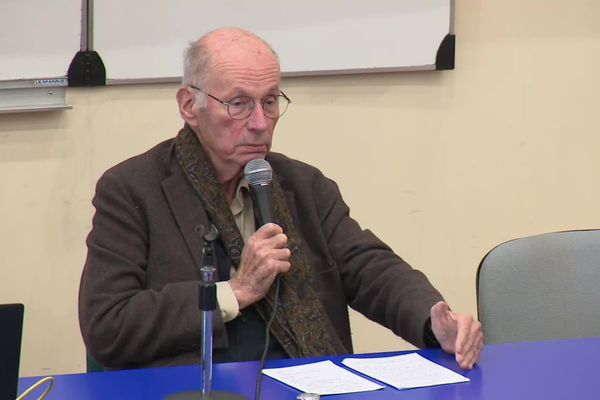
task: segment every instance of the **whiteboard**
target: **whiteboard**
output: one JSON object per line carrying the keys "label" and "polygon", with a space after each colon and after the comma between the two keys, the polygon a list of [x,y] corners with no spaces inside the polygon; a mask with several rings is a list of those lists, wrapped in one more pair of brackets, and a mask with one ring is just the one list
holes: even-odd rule
{"label": "whiteboard", "polygon": [[94,2],[93,20],[94,49],[100,54],[106,68],[108,82],[116,83],[140,80],[165,81],[179,79],[182,74],[182,54],[187,44],[213,29],[225,26],[237,26],[253,31],[270,43],[279,55],[283,75],[304,75],[383,71],[410,69],[435,69],[436,54],[441,42],[453,29],[453,0],[276,0],[215,0],[101,0]]}
{"label": "whiteboard", "polygon": [[80,48],[81,36],[82,0],[54,0],[50,1],[32,0],[0,0],[0,80],[21,80],[28,79],[66,77],[71,60]]}

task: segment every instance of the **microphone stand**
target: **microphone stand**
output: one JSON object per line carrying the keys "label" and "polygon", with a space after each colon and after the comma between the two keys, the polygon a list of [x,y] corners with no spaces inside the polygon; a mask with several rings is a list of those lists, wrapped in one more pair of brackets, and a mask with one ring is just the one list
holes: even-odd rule
{"label": "microphone stand", "polygon": [[204,242],[203,253],[203,266],[201,269],[201,281],[199,285],[199,307],[201,311],[202,319],[201,353],[202,373],[202,384],[200,392],[193,391],[180,393],[166,397],[166,400],[246,400],[244,396],[229,392],[211,391],[212,377],[213,324],[213,314],[217,307],[216,287],[214,276],[216,270],[215,265],[218,260],[215,259],[214,242],[217,238],[218,234],[215,227],[211,225],[211,229],[207,234],[203,235]]}

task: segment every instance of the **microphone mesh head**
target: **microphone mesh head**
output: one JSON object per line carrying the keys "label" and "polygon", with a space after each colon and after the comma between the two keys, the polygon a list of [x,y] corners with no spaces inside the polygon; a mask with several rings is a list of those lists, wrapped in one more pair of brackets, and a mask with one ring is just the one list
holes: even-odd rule
{"label": "microphone mesh head", "polygon": [[269,185],[272,181],[272,169],[270,165],[266,160],[262,159],[255,159],[248,162],[244,170],[244,173],[248,182],[250,186],[265,185]]}

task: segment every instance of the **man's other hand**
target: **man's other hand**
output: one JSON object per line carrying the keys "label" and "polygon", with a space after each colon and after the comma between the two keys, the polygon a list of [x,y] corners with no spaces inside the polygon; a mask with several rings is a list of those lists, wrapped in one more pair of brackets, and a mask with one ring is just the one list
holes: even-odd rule
{"label": "man's other hand", "polygon": [[440,344],[443,350],[449,353],[454,353],[456,360],[462,368],[471,369],[478,360],[483,346],[483,335],[482,326],[480,322],[474,319],[472,315],[458,313],[451,311],[447,303],[440,301],[431,308],[431,321],[433,333]]}

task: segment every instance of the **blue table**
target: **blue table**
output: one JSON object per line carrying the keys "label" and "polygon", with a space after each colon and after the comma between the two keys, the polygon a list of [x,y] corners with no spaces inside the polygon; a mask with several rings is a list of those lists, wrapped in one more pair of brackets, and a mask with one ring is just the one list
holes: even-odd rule
{"label": "blue table", "polygon": [[[451,355],[446,354],[440,350],[423,350],[418,352],[423,356],[470,378],[472,382],[400,391],[390,387],[378,391],[354,394],[326,396],[327,400],[356,400],[363,399],[386,400],[392,399],[419,400],[481,399],[486,400],[527,399],[583,399],[600,398],[600,337],[596,338],[493,345],[486,345],[479,364],[472,371],[461,371]],[[116,399],[141,400],[162,399],[167,395],[181,391],[200,390],[200,367],[188,366],[64,375],[56,376],[54,388],[47,400],[95,400]],[[235,391],[253,400],[258,362],[215,364],[213,386],[215,390]],[[299,392],[266,376],[263,381],[263,400],[295,399]],[[281,360],[267,362],[267,367],[286,366],[321,360],[322,358]],[[40,378],[19,379],[19,394]],[[330,357],[332,361],[338,363],[345,357]],[[384,355],[402,354],[397,353],[377,353]],[[375,354],[361,355],[371,357]]]}

